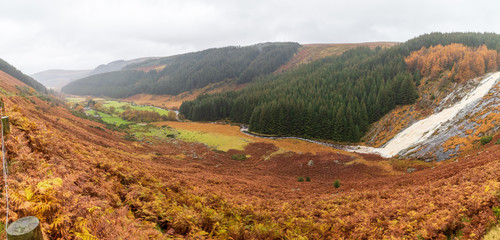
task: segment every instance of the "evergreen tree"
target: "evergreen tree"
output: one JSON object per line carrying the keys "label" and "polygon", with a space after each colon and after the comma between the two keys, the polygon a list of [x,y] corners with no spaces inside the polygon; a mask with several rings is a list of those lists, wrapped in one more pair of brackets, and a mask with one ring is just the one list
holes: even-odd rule
{"label": "evergreen tree", "polygon": [[[272,74],[259,78],[243,90],[200,97],[193,101],[183,103],[180,111],[190,119],[212,120],[212,115],[205,113],[206,109],[227,107],[228,111],[220,111],[216,117],[221,118],[229,118],[235,122],[250,123],[250,130],[263,133],[330,139],[337,141],[359,141],[371,123],[375,122],[398,105],[413,104],[418,98],[417,88],[423,75],[412,61],[405,61],[412,53],[422,48],[441,44],[445,46],[455,42],[471,47],[476,47],[477,51],[487,53],[482,61],[472,57],[456,64],[456,68],[461,68],[460,64],[475,64],[474,71],[495,67],[493,63],[493,55],[480,46],[486,45],[488,49],[500,50],[500,36],[495,34],[454,33],[450,34],[434,33],[422,36],[388,49],[378,49],[372,50],[366,47],[352,49],[338,56],[328,57],[280,74]],[[426,74],[440,75],[443,71],[454,67],[454,63],[442,62],[436,67],[424,66]],[[462,78],[471,73],[457,70],[457,77]],[[203,98],[213,98],[222,100],[208,103]]]}

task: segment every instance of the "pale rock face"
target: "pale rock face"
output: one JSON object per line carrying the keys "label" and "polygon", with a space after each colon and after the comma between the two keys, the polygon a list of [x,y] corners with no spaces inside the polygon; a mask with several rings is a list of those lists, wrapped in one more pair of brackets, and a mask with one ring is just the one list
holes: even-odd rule
{"label": "pale rock face", "polygon": [[447,125],[459,115],[465,115],[460,113],[469,110],[491,90],[500,79],[500,71],[489,75],[481,81],[481,83],[465,97],[462,100],[450,107],[442,110],[426,118],[416,122],[398,134],[381,148],[363,147],[365,146],[351,147],[350,151],[364,153],[377,153],[384,157],[391,157],[400,154],[404,154],[419,145],[425,145],[426,141],[435,135],[436,131],[446,125]]}
{"label": "pale rock face", "polygon": [[468,105],[480,99],[485,96],[496,83],[500,77],[500,72],[496,72],[483,80],[479,86],[458,103],[449,108],[445,109],[426,118],[416,122],[412,125],[398,134],[382,148],[377,151],[383,156],[391,157],[397,154],[401,151],[409,148],[414,145],[422,142],[428,138],[444,123],[456,117],[458,113]]}

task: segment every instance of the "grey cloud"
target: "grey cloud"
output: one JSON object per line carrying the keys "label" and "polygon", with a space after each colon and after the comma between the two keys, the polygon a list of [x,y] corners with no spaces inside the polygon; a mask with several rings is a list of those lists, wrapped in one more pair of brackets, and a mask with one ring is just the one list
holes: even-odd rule
{"label": "grey cloud", "polygon": [[84,0],[65,1],[61,0],[32,1],[24,0],[0,0],[0,30],[0,56],[25,72],[32,73],[53,68],[76,69],[86,69],[118,59],[129,59],[147,56],[165,56],[214,47],[233,45],[245,45],[269,41],[295,41],[301,43],[327,43],[385,41],[403,41],[431,31],[477,31],[500,32],[500,27],[495,18],[499,3],[483,0],[476,1],[428,0],[415,1],[383,0],[378,1],[346,0],[325,1],[321,0],[301,1],[258,0],[246,1],[214,0],[210,1],[194,0]]}

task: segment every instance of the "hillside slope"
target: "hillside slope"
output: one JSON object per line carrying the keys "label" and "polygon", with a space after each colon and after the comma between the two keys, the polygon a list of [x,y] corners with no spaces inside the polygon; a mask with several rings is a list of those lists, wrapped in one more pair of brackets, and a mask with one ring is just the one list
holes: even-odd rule
{"label": "hillside slope", "polygon": [[[40,218],[46,239],[162,239],[169,238],[230,239],[282,239],[286,238],[333,239],[447,239],[460,236],[467,239],[479,239],[498,220],[496,216],[500,204],[497,191],[500,186],[500,145],[493,144],[500,138],[497,134],[491,143],[483,146],[476,154],[457,158],[458,162],[451,162],[428,167],[419,167],[417,172],[403,174],[411,162],[396,160],[392,164],[375,156],[326,152],[310,153],[278,152],[272,143],[252,143],[244,150],[231,150],[226,153],[214,151],[203,144],[189,143],[173,139],[156,144],[124,141],[121,137],[123,133],[107,130],[104,125],[74,115],[56,99],[39,96],[36,92],[19,92],[15,86],[24,84],[9,76],[0,73],[0,87],[10,92],[2,94],[11,123],[11,132],[6,141],[9,163],[9,191],[11,198],[11,221],[30,214]],[[252,155],[247,161],[232,160],[232,154]],[[297,182],[297,176],[311,176],[311,182]],[[0,199],[1,214],[5,214],[5,198]],[[340,188],[333,188],[334,179],[341,179]]]}
{"label": "hillside slope", "polygon": [[[466,33],[452,33],[446,34],[434,33],[421,36],[387,49],[358,48],[347,51],[341,55],[319,60],[284,73],[263,78],[240,91],[199,97],[195,100],[183,103],[180,110],[188,119],[199,121],[214,121],[220,119],[228,119],[234,122],[249,124],[250,131],[266,134],[293,136],[348,142],[358,142],[368,130],[370,125],[376,122],[387,113],[402,106],[414,104],[420,96],[428,93],[423,90],[433,87],[444,89],[454,82],[462,82],[485,73],[497,70],[498,49],[500,49],[500,36],[496,34]],[[416,53],[424,56],[428,51],[424,49],[431,46],[441,46],[440,44],[454,46],[456,52],[439,48],[425,61],[425,65],[416,64],[417,68],[410,64],[409,57]],[[460,58],[456,61],[442,61],[434,64],[432,60],[446,52],[457,53]],[[445,77],[434,83],[440,75]],[[426,110],[431,106],[420,105]],[[430,93],[424,99],[431,97]],[[451,57],[442,59],[455,59]]]}
{"label": "hillside slope", "polygon": [[[142,93],[123,99],[126,101],[132,101],[138,104],[147,105],[152,105],[170,109],[179,109],[180,105],[185,101],[193,101],[198,95],[235,91],[242,89],[248,85],[246,84],[240,84],[235,80],[226,80],[226,81],[210,84],[205,87],[180,93],[176,95],[162,95]],[[306,63],[333,55],[338,55],[350,49],[362,46],[367,46],[371,48],[381,47],[383,48],[393,46],[397,43],[375,42],[370,43],[338,44],[304,44],[298,49],[296,54],[283,65],[278,68],[274,73],[275,74],[290,70]],[[154,62],[141,67],[135,68],[137,70],[149,71],[150,70],[162,68],[162,64],[156,66]]]}
{"label": "hillside slope", "polygon": [[368,47],[372,49],[379,47],[383,48],[392,47],[398,43],[392,42],[368,42],[366,43],[355,43],[333,44],[303,44],[298,50],[297,54],[292,58],[285,64],[279,68],[276,72],[280,72],[294,68],[295,68],[303,64],[307,64],[320,59],[331,56],[339,55],[343,53],[348,50],[359,47]]}
{"label": "hillside slope", "polygon": [[258,77],[272,72],[285,63],[295,54],[300,45],[296,43],[264,43],[246,47],[230,47],[215,49],[209,49],[203,51],[150,60],[135,64],[128,65],[124,70],[96,75],[73,82],[61,90],[66,93],[81,95],[107,96],[119,98],[128,97],[141,93],[176,95],[183,92],[202,88],[210,84],[216,83],[230,79],[234,80],[241,84],[247,83]]}
{"label": "hillside slope", "polygon": [[13,66],[6,62],[2,59],[0,59],[0,71],[1,71],[14,77],[25,84],[41,92],[46,93],[47,91],[46,87],[32,78],[24,74]]}

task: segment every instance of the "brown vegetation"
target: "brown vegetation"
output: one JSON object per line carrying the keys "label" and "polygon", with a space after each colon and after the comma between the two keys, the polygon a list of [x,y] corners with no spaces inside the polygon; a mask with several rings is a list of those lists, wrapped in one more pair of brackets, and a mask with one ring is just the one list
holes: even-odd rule
{"label": "brown vegetation", "polygon": [[230,126],[222,124],[186,122],[159,122],[161,123],[154,123],[159,126],[167,125],[176,129],[181,129],[200,132],[206,132],[222,134],[228,136],[232,136],[244,139],[249,142],[262,142],[272,144],[284,152],[288,152],[289,151],[297,153],[311,153],[313,154],[323,152],[339,153],[343,155],[353,156],[354,154],[318,144],[312,144],[304,141],[293,139],[282,139],[274,140],[255,137],[247,135],[241,132],[239,126]]}
{"label": "brown vegetation", "polygon": [[[35,95],[22,95],[12,92],[11,96],[3,95],[7,113],[11,120],[11,133],[6,140],[9,162],[9,185],[11,200],[11,221],[30,214],[40,218],[46,239],[166,239],[170,238],[209,239],[444,239],[459,235],[466,239],[479,239],[489,227],[497,222],[492,207],[499,206],[498,191],[500,187],[500,145],[485,145],[485,151],[431,168],[424,166],[390,161],[393,169],[387,167],[387,160],[371,155],[353,156],[331,151],[277,152],[279,143],[258,141],[249,144],[244,150],[214,151],[202,144],[184,142],[172,139],[156,145],[121,140],[123,134],[104,129],[104,125],[74,116],[63,105],[53,101],[42,100]],[[0,88],[13,89],[5,79],[0,76]],[[230,159],[235,154],[250,156],[244,161]],[[0,214],[5,214],[5,198],[0,199]],[[405,167],[413,167],[420,170],[406,175]],[[310,182],[297,182],[299,176],[310,177]],[[337,178],[341,182],[338,189],[332,185]]]}
{"label": "brown vegetation", "polygon": [[309,63],[316,60],[330,56],[339,55],[348,50],[357,47],[361,47],[361,46],[373,48],[380,47],[384,48],[393,46],[398,43],[392,42],[369,42],[367,43],[357,43],[335,44],[305,44],[299,49],[297,54],[286,64],[280,67],[276,72],[281,72],[298,66],[304,64]]}
{"label": "brown vegetation", "polygon": [[0,86],[7,92],[16,92],[17,90],[15,86],[21,86],[26,87],[27,85],[25,84],[13,77],[0,70],[0,81],[1,79]]}

